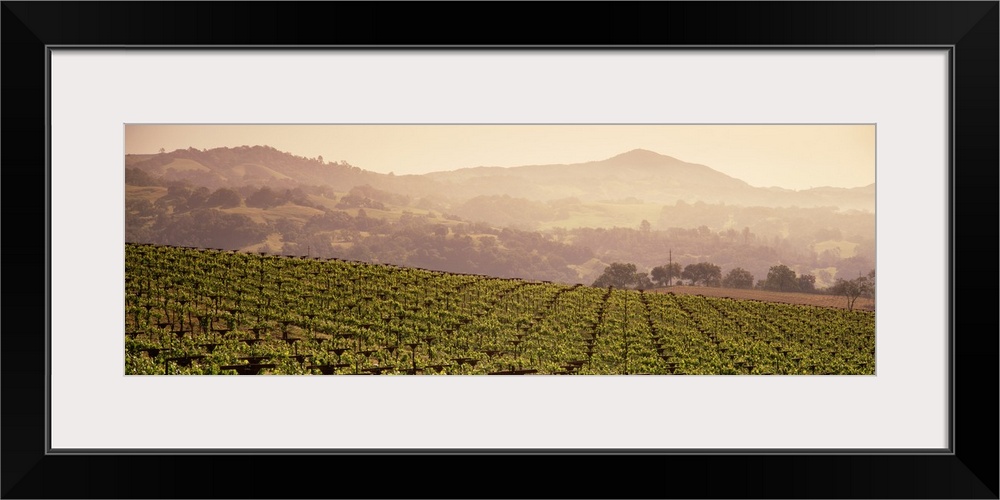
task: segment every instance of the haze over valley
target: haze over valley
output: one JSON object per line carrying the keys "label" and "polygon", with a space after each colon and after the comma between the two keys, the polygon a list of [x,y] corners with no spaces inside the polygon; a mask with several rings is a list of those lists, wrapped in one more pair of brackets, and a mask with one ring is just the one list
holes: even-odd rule
{"label": "haze over valley", "polygon": [[740,267],[762,283],[774,265],[785,265],[797,274],[813,276],[816,289],[832,285],[837,278],[853,279],[875,268],[875,186],[822,187],[800,190],[754,186],[711,168],[641,148],[583,163],[479,167],[404,175],[375,172],[341,161],[304,157],[263,145],[125,155],[126,241],[377,262],[445,271],[592,285],[613,262],[632,263],[654,283],[653,270],[673,262],[682,267],[707,261],[727,272]]}

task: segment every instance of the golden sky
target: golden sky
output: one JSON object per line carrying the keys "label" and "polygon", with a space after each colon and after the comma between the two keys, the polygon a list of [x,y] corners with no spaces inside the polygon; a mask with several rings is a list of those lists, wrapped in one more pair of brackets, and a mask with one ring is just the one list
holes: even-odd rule
{"label": "golden sky", "polygon": [[125,125],[125,153],[154,153],[160,150],[266,145],[303,157],[323,156],[326,161],[344,161],[365,170],[402,175],[479,166],[512,166],[559,163],[577,163],[604,159],[635,149],[646,149],[692,163],[702,164],[755,186],[800,189],[823,186],[858,187],[875,183],[875,125],[263,125]]}

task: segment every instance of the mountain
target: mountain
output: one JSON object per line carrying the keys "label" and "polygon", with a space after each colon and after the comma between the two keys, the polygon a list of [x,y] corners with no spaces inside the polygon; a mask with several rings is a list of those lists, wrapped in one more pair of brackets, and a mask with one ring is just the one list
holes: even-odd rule
{"label": "mountain", "polygon": [[327,185],[338,191],[346,191],[355,186],[364,185],[414,198],[432,198],[447,205],[457,205],[475,198],[501,196],[543,202],[573,198],[585,203],[616,202],[667,205],[681,201],[753,206],[836,206],[842,209],[874,210],[874,185],[850,189],[825,187],[799,191],[776,188],[758,188],[705,166],[688,162],[647,150],[637,149],[602,160],[582,163],[517,166],[513,167],[477,167],[415,175],[387,175],[364,170],[347,164],[300,157],[265,146],[242,147],[205,150],[189,149],[150,155],[126,155],[126,168],[135,169],[166,181],[186,180],[195,185],[211,188],[262,185],[288,189],[297,185]]}
{"label": "mountain", "polygon": [[126,168],[137,169],[168,182],[186,180],[195,185],[214,189],[222,187],[237,187],[245,185],[319,185],[344,186],[348,189],[354,184],[367,182],[370,177],[379,175],[344,164],[323,162],[319,159],[302,158],[267,146],[243,146],[235,148],[217,148],[209,150],[187,149],[153,155],[126,155]]}
{"label": "mountain", "polygon": [[328,162],[320,158],[307,158],[280,151],[270,146],[243,146],[234,148],[217,148],[206,150],[191,148],[156,154],[142,154],[126,155],[125,168],[143,172],[166,182],[187,181],[194,185],[215,189],[223,187],[236,188],[249,185],[285,189],[301,186],[329,186],[336,191],[347,191],[356,186],[367,185],[397,193],[424,196],[439,191],[441,187],[421,176],[396,176],[367,171],[344,162]]}
{"label": "mountain", "polygon": [[543,201],[575,197],[583,201],[607,201],[633,199],[662,204],[675,202],[679,199],[713,201],[751,188],[746,183],[704,166],[684,162],[675,158],[641,149],[637,149],[604,160],[573,164],[537,165],[504,168],[496,167],[481,167],[425,174],[430,178],[445,186],[449,193],[463,193],[470,196],[483,195],[508,195]]}
{"label": "mountain", "polygon": [[723,203],[732,205],[789,206],[809,207],[834,206],[841,208],[874,211],[874,184],[861,188],[839,188],[825,187],[799,191],[776,188],[759,188],[700,164],[689,163],[669,156],[642,149],[636,149],[604,160],[573,164],[536,165],[515,167],[480,167],[430,173],[425,176],[446,187],[448,193],[470,197],[488,195],[503,195],[542,201],[548,201],[574,197],[587,202],[610,201],[638,201],[657,204],[674,204],[679,200],[687,202]]}

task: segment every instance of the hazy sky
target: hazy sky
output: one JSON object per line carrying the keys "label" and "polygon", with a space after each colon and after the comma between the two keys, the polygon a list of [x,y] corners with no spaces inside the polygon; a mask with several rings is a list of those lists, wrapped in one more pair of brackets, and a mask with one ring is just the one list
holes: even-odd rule
{"label": "hazy sky", "polygon": [[605,159],[633,149],[646,149],[689,162],[703,164],[755,186],[800,189],[823,186],[856,187],[875,183],[875,125],[126,125],[125,130],[125,153],[154,153],[160,150],[266,145],[303,157],[323,156],[326,161],[345,161],[364,170],[401,175],[479,166],[512,166],[559,163],[576,163]]}

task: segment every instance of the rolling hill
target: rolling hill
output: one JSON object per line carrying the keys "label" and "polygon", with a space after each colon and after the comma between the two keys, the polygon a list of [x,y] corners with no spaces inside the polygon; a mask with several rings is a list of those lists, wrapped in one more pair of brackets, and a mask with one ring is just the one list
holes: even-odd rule
{"label": "rolling hill", "polygon": [[673,204],[679,201],[755,206],[835,207],[874,212],[874,185],[850,189],[826,187],[797,191],[778,188],[755,187],[703,165],[695,164],[647,150],[637,149],[603,160],[572,164],[533,165],[509,167],[477,167],[415,175],[388,175],[369,171],[347,164],[300,157],[265,146],[243,146],[236,148],[219,148],[208,150],[187,149],[153,155],[127,155],[126,167],[140,170],[165,181],[187,180],[193,184],[210,188],[266,185],[285,188],[300,185],[327,185],[338,191],[346,191],[355,186],[365,185],[415,198],[435,198],[447,204],[457,204],[481,196],[505,196],[542,202],[573,198],[588,203],[625,201],[636,203]]}

